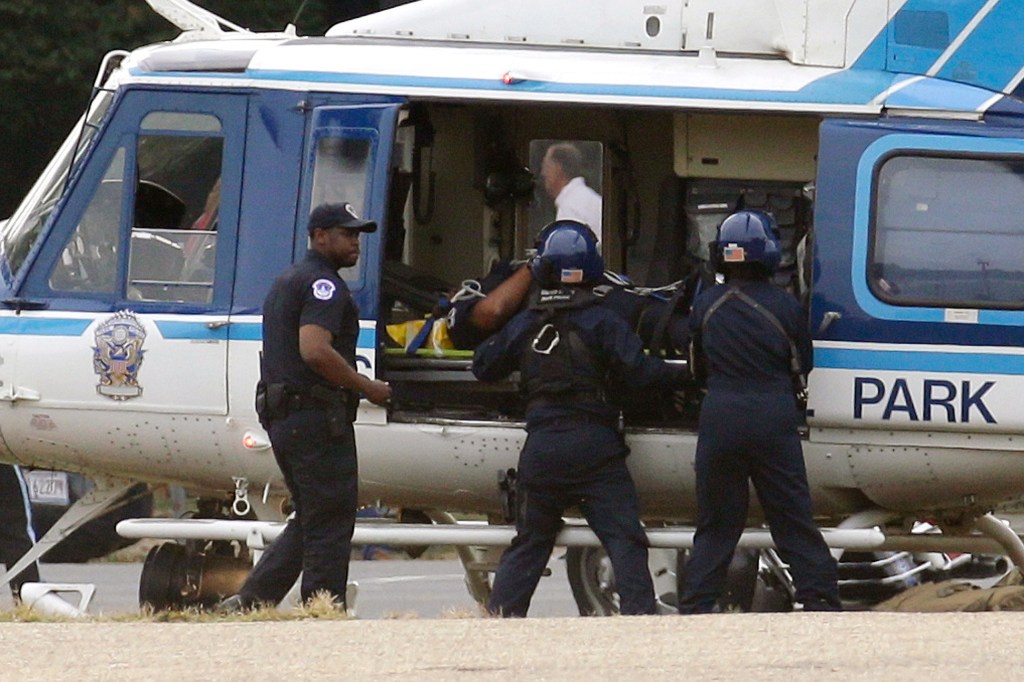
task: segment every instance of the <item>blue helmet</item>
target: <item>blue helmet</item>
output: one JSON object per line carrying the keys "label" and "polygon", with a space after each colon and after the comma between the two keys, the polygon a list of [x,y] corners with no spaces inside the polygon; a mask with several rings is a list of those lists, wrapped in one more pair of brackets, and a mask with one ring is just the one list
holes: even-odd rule
{"label": "blue helmet", "polygon": [[711,252],[712,260],[717,270],[721,270],[725,266],[742,263],[754,263],[763,267],[769,272],[774,272],[780,263],[781,253],[778,228],[774,217],[763,211],[744,210],[734,213],[725,219],[719,228],[717,239],[711,243]]}
{"label": "blue helmet", "polygon": [[535,280],[543,286],[556,286],[560,284],[575,284],[598,281],[604,273],[604,262],[598,251],[598,239],[592,230],[583,223],[570,220],[558,220],[545,227],[537,237],[537,255],[530,263],[531,272]]}

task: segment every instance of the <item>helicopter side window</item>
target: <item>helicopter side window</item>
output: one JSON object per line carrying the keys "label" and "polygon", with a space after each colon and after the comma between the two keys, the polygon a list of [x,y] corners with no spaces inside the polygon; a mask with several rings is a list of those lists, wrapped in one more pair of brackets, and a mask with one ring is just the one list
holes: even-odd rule
{"label": "helicopter side window", "polygon": [[220,121],[208,114],[153,112],[143,119],[138,144],[134,209],[129,257],[127,297],[134,300],[208,303],[212,301],[217,241],[217,220],[220,204],[220,184],[223,143]]}
{"label": "helicopter side window", "polygon": [[71,169],[84,155],[109,108],[113,98],[110,92],[99,90],[85,119],[85,125],[75,129],[59,150],[44,172],[2,230],[0,237],[0,251],[6,254],[12,272],[18,272],[42,232],[43,227],[61,196]]}
{"label": "helicopter side window", "polygon": [[123,180],[125,165],[125,150],[121,147],[109,164],[99,188],[91,200],[50,274],[49,285],[52,290],[90,293],[112,293],[117,285],[118,243],[123,201]]}
{"label": "helicopter side window", "polygon": [[[312,208],[324,203],[350,203],[361,217],[365,214],[369,177],[374,148],[372,138],[360,136],[361,130],[344,131],[345,137],[325,136],[317,140],[311,201]],[[355,266],[340,270],[341,275],[349,284],[361,280],[366,261],[361,257]],[[366,234],[360,236],[361,248],[365,248]]]}
{"label": "helicopter side window", "polygon": [[873,295],[893,305],[952,308],[1021,309],[1024,305],[1024,269],[1018,256],[1024,251],[1024,230],[1017,200],[1024,188],[1024,163],[1018,159],[992,157],[980,158],[900,155],[885,160],[878,173],[870,259],[866,273]]}

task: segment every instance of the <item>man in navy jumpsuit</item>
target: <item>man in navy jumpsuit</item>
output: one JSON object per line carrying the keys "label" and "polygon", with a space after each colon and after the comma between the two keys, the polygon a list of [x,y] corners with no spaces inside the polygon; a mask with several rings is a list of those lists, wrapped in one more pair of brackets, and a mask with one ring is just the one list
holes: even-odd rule
{"label": "man in navy jumpsuit", "polygon": [[542,287],[530,307],[516,315],[505,327],[475,350],[473,373],[483,381],[500,380],[518,368],[527,395],[526,424],[528,438],[520,456],[517,475],[516,539],[502,557],[487,607],[492,614],[508,617],[526,617],[534,590],[549,559],[567,507],[577,505],[604,546],[614,567],[622,614],[650,614],[655,612],[655,597],[647,563],[647,540],[640,522],[639,500],[625,461],[628,452],[617,426],[618,411],[608,403],[608,392],[618,379],[634,387],[671,387],[679,381],[681,371],[657,358],[645,357],[640,339],[620,316],[600,305],[589,289],[604,270],[591,229],[572,221],[557,221],[529,268]]}
{"label": "man in navy jumpsuit", "polygon": [[[0,562],[9,569],[26,553],[31,549],[35,542],[35,537],[31,522],[31,508],[25,480],[20,467],[9,465],[0,465]],[[15,600],[19,600],[21,585],[26,582],[38,582],[40,578],[38,563],[34,561],[11,580],[10,587]]]}
{"label": "man in navy jumpsuit", "polygon": [[781,558],[789,565],[796,588],[796,600],[807,610],[839,610],[836,565],[812,517],[810,496],[798,429],[800,417],[794,391],[794,378],[812,368],[812,348],[805,319],[795,298],[768,281],[781,256],[772,217],[758,211],[741,211],[725,219],[712,246],[713,256],[726,281],[697,297],[691,313],[692,359],[697,380],[706,379],[707,392],[701,408],[696,459],[698,521],[693,550],[686,567],[686,588],[680,604],[680,613],[711,613],[721,592],[731,558],[746,523],[748,508],[748,481],[752,481]]}
{"label": "man in navy jumpsuit", "polygon": [[308,228],[312,246],[305,259],[290,266],[275,281],[264,303],[262,374],[266,406],[261,418],[268,430],[276,459],[292,497],[295,515],[249,576],[236,598],[221,605],[227,610],[280,601],[302,572],[301,596],[304,601],[324,591],[344,608],[352,537],[357,509],[357,464],[353,422],[359,393],[375,404],[385,404],[391,396],[387,383],[368,379],[355,370],[355,352],[359,329],[359,312],[343,279],[338,274],[339,268],[354,266],[358,260],[360,233],[375,231],[376,223],[360,220],[350,204],[322,204],[311,213]]}

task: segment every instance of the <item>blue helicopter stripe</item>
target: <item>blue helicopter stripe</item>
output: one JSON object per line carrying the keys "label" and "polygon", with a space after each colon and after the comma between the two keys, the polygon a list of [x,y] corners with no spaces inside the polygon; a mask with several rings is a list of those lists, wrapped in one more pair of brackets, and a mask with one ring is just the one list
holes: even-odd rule
{"label": "blue helicopter stripe", "polygon": [[208,340],[213,339],[228,340],[228,326],[211,329],[206,323],[200,322],[168,321],[156,321],[155,325],[164,339],[173,340]]}
{"label": "blue helicopter stripe", "polygon": [[[245,323],[233,322],[228,329],[228,339],[235,341],[262,341],[262,328],[261,324],[257,322]],[[357,341],[357,347],[361,349],[371,349],[375,347],[376,343],[376,331],[372,329],[360,329],[359,335]]]}
{"label": "blue helicopter stripe", "polygon": [[29,318],[23,317],[0,317],[0,334],[7,334],[29,336],[51,336],[68,337],[81,336],[93,321],[88,319]]}
{"label": "blue helicopter stripe", "polygon": [[[286,81],[333,82],[349,84],[459,90],[473,90],[607,96],[629,96],[649,98],[664,98],[805,103],[812,102],[843,104],[867,104],[892,83],[892,74],[866,71],[856,72],[844,71],[828,75],[794,91],[616,84],[562,83],[526,80],[509,86],[496,79],[472,79],[420,76],[300,71],[253,70],[248,73],[258,79]],[[960,101],[953,99],[945,104],[955,110],[961,109]]]}
{"label": "blue helicopter stripe", "polygon": [[244,323],[233,322],[228,329],[228,336],[230,340],[241,341],[262,341],[262,326],[260,322]]}
{"label": "blue helicopter stripe", "polygon": [[[525,80],[509,86],[496,79],[476,79],[402,75],[270,70],[254,69],[245,73],[248,78],[274,81],[326,83],[436,89],[517,92],[534,92],[561,95],[580,95],[760,102],[849,105],[867,105],[892,85],[894,75],[878,66],[878,71],[868,68],[859,61],[853,68],[833,73],[811,82],[796,91],[759,89],[711,88],[618,84],[563,83]],[[928,106],[957,111],[975,111],[992,93],[983,94],[961,83],[949,83],[944,87],[926,91]],[[194,78],[196,74],[189,72],[158,72],[161,77]],[[203,77],[237,79],[239,74],[209,73]],[[147,71],[134,68],[133,75],[148,75]]]}
{"label": "blue helicopter stripe", "polygon": [[[158,321],[156,325],[165,339],[183,340],[196,339],[229,339],[235,341],[262,341],[262,326],[260,322],[234,322],[214,331],[207,328],[206,323],[198,322],[170,321]],[[374,348],[376,340],[376,331],[372,329],[360,329],[357,344],[358,348]]]}
{"label": "blue helicopter stripe", "polygon": [[814,350],[815,368],[881,371],[909,371],[980,374],[989,375],[1024,375],[1024,355],[1011,355],[925,351],[908,351],[820,348]]}
{"label": "blue helicopter stripe", "polygon": [[[897,33],[895,26],[898,21],[908,21],[908,25],[913,26],[914,20],[907,18],[916,15],[921,17],[940,13],[944,14],[949,22],[947,40],[950,42],[956,38],[983,7],[988,0],[908,0],[899,10],[892,20],[884,26],[859,56],[850,68],[855,69],[889,69],[895,72],[920,73],[924,71],[913,68],[902,60],[894,59],[894,53],[898,53],[901,47],[914,47],[896,43]],[[933,51],[936,58],[940,57],[941,51],[937,49]]]}
{"label": "blue helicopter stripe", "polygon": [[[207,322],[197,322],[166,320],[161,320],[154,323],[164,340],[212,340],[262,341],[261,322],[235,322],[216,329],[210,329]],[[89,319],[0,317],[0,334],[29,336],[77,337],[84,334],[93,321]],[[373,349],[376,343],[376,331],[372,329],[360,329],[357,346],[364,349]]]}
{"label": "blue helicopter stripe", "polygon": [[886,106],[895,108],[904,107],[908,108],[941,109],[947,107],[949,102],[955,99],[958,103],[958,108],[967,111],[979,111],[985,103],[992,99],[993,93],[983,89],[946,81],[931,79],[924,79],[915,82],[886,97]]}
{"label": "blue helicopter stripe", "polygon": [[[899,10],[898,14],[904,18],[913,14],[925,15],[938,12],[945,14],[949,20],[948,33],[948,40],[953,41],[981,9],[987,0],[908,0]],[[893,54],[901,45],[895,42],[896,34],[895,25],[896,17],[884,26],[859,56],[850,68],[855,70],[862,69],[889,69],[895,72],[918,73],[918,70],[908,70],[905,65],[893,62]]]}
{"label": "blue helicopter stripe", "polygon": [[1024,43],[1016,33],[1016,29],[1024,24],[1024,4],[1017,2],[999,2],[983,19],[938,73],[938,77],[977,85],[999,91],[1008,84],[1024,63]]}

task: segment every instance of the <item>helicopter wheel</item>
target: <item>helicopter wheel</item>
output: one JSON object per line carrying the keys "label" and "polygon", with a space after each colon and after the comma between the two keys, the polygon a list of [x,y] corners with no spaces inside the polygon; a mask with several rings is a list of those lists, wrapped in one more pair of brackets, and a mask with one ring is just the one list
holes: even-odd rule
{"label": "helicopter wheel", "polygon": [[140,607],[160,611],[179,609],[185,605],[185,595],[188,591],[186,585],[187,548],[183,545],[172,543],[164,543],[150,549],[145,559],[140,579],[139,594]]}
{"label": "helicopter wheel", "polygon": [[147,555],[140,578],[139,597],[140,606],[158,611],[182,609],[188,607],[210,607],[226,597],[237,593],[251,569],[251,557],[248,551],[236,552],[234,543],[216,541],[205,544],[200,551],[193,543],[183,544],[168,542],[152,548]]}

